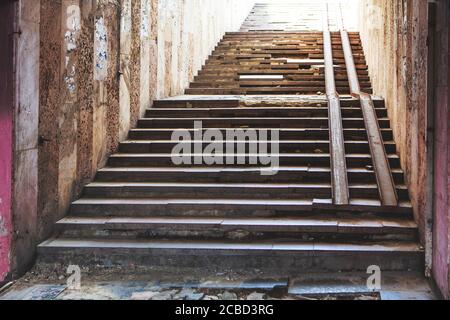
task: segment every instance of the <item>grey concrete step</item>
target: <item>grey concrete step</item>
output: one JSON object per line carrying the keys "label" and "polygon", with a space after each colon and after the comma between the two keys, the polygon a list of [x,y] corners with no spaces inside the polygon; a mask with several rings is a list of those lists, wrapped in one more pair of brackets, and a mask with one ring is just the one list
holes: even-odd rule
{"label": "grey concrete step", "polygon": [[57,225],[60,232],[60,237],[68,238],[125,239],[168,239],[191,240],[200,239],[239,241],[277,239],[282,242],[292,241],[343,240],[383,241],[384,240],[413,241],[417,240],[417,225],[410,220],[402,219],[349,216],[316,215],[294,218],[254,218],[238,217],[234,218],[218,217],[136,217],[132,216],[128,217],[70,216],[59,221]]}
{"label": "grey concrete step", "polygon": [[[136,168],[128,167],[123,168],[117,167],[109,167],[99,170],[97,176],[97,182],[203,182],[233,182],[240,183],[244,181],[250,183],[257,182],[255,183],[271,182],[282,183],[287,182],[328,183],[331,178],[329,168],[325,167],[291,166],[280,166],[277,170],[277,175],[261,175],[261,172],[267,172],[267,167],[248,167],[244,168],[226,167],[200,167],[140,167]],[[372,183],[376,182],[374,172],[368,168],[348,168],[348,176],[350,183]],[[404,184],[403,171],[399,169],[393,169],[392,174],[396,184]]]}
{"label": "grey concrete step", "polygon": [[[210,88],[212,87],[204,88],[189,88],[185,90],[186,94],[202,95],[203,94],[215,94],[219,95],[230,94],[230,95],[237,94],[249,94],[247,95],[256,94],[312,94],[319,91],[324,92],[326,88],[324,84],[323,86],[305,87],[306,86],[288,87],[271,86],[263,87],[247,87],[241,86]],[[222,74],[219,70],[206,70],[198,72],[200,76],[220,74],[218,75],[233,75],[229,71],[225,69]],[[337,87],[344,94],[350,94],[350,90],[349,87]],[[363,90],[369,94],[373,94],[373,89],[370,87],[363,88]],[[282,73],[281,71],[289,71],[287,70],[273,70]],[[245,74],[252,71],[260,71],[258,70],[252,70],[244,73]],[[363,74],[367,74],[365,71]]]}
{"label": "grey concrete step", "polygon": [[235,243],[228,242],[174,241],[123,240],[67,239],[49,239],[38,247],[39,262],[53,262],[77,264],[82,266],[87,265],[119,265],[126,266],[130,263],[146,266],[165,266],[214,268],[244,270],[251,268],[270,270],[305,272],[322,271],[350,271],[367,270],[368,266],[377,265],[384,271],[405,270],[420,270],[422,266],[423,252],[417,244],[412,242],[354,243],[328,243],[318,242],[306,243],[302,242],[286,243],[263,242]]}
{"label": "grey concrete step", "polygon": [[[173,167],[172,153],[118,153],[111,156],[108,161],[108,166],[113,167]],[[329,153],[309,153],[303,152],[301,153],[280,153],[278,156],[280,166],[298,166],[321,167],[325,167],[330,165],[330,157]],[[370,154],[364,154],[354,153],[352,154],[346,154],[347,166],[351,168],[363,168],[372,166],[372,159]],[[248,160],[250,156],[258,157],[261,155],[241,154],[237,153],[231,156],[225,152],[223,155],[218,154],[216,155],[233,158],[234,167],[247,167],[251,166]],[[399,156],[391,153],[388,157],[391,169],[401,169]],[[181,164],[176,167],[190,167],[194,165],[194,158],[204,156],[201,154],[184,154],[191,159],[190,164]],[[238,158],[245,158],[247,163],[238,165]],[[211,164],[212,167],[222,166],[220,164]]]}
{"label": "grey concrete step", "polygon": [[[235,146],[233,150],[236,150],[236,145],[239,141],[248,153],[252,146],[256,151],[259,150],[260,143],[266,143],[268,152],[273,152],[272,144],[277,144],[277,152],[290,153],[304,153],[319,152],[328,153],[330,144],[329,140],[262,140],[232,140]],[[194,147],[194,143],[202,146],[202,150],[212,142],[192,140],[187,141],[155,140],[127,140],[119,144],[119,151],[123,153],[169,153],[173,151],[176,146],[185,146],[193,151]],[[370,153],[370,147],[367,141],[347,141],[345,143],[346,153]],[[395,154],[397,149],[394,141],[385,141],[384,143],[387,154]],[[225,153],[226,151],[227,140],[218,140],[214,142],[222,145]]]}
{"label": "grey concrete step", "polygon": [[[182,198],[187,198],[201,199],[222,197],[238,199],[242,198],[259,199],[293,199],[301,197],[308,197],[312,198],[316,197],[331,198],[331,183],[304,184],[246,183],[231,183],[227,184],[223,183],[135,183],[95,182],[86,186],[83,193],[84,196],[92,198],[96,197],[131,198],[160,198],[168,194]],[[350,196],[353,198],[358,198],[379,199],[378,185],[374,184],[355,184],[350,186]],[[400,200],[405,201],[409,200],[407,187],[401,184],[397,189]]]}
{"label": "grey concrete step", "polygon": [[[144,198],[140,199],[120,198],[81,198],[73,203],[71,207],[71,214],[76,215],[130,216],[161,216],[165,215],[186,216],[200,215],[205,216],[267,216],[294,216],[302,213],[323,210],[337,210],[331,199],[314,199],[276,200],[270,199],[266,200],[254,199],[181,199],[174,198],[164,199],[152,199]],[[408,218],[412,218],[412,210],[409,202],[400,202],[398,207],[383,207],[378,199],[351,199],[349,205],[338,207],[341,212],[356,212],[388,214],[392,217],[397,216]]]}
{"label": "grey concrete step", "polygon": [[[313,128],[308,129],[292,128],[279,128],[279,135],[281,140],[293,140],[314,139],[318,140],[329,139],[329,129]],[[181,131],[181,129],[160,128],[139,128],[130,130],[129,139],[132,140],[170,140],[173,133]],[[344,138],[347,140],[367,140],[367,134],[364,128],[358,129],[344,129]],[[382,129],[381,131],[384,141],[393,141],[393,133],[391,129]],[[226,128],[212,128],[219,131],[226,137]],[[187,129],[193,138],[195,132],[199,132],[201,130],[193,129]],[[258,130],[270,130],[270,128],[252,128]],[[206,129],[205,129],[200,132],[204,133]],[[184,132],[186,129],[182,129]]]}
{"label": "grey concrete step", "polygon": [[[278,95],[250,96],[210,95],[186,95],[168,98],[161,100],[155,100],[152,110],[160,108],[213,108],[238,108],[250,106],[262,107],[285,106],[286,104],[290,105],[313,106],[319,104],[326,105],[327,101],[323,96],[314,95],[310,96],[286,95]],[[341,107],[360,107],[360,100],[348,96],[341,96]],[[385,100],[375,96],[374,95],[373,100],[376,108],[385,108]],[[223,80],[227,78],[215,75],[216,76],[209,76],[208,80]],[[323,74],[311,78],[319,81],[325,81],[325,76]],[[235,79],[236,75],[230,77],[231,81]],[[346,76],[340,80],[348,80]],[[370,80],[367,77],[360,80]]]}
{"label": "grey concrete step", "polygon": [[[250,118],[246,117],[240,118],[227,118],[143,118],[138,121],[138,128],[194,128],[195,121],[201,121],[204,128],[248,128],[255,127],[278,128],[328,128],[328,117],[284,117],[272,118],[259,117]],[[343,124],[345,128],[364,128],[365,125],[362,117],[360,118],[343,118]],[[390,122],[388,118],[378,118],[380,128],[390,128]]]}
{"label": "grey concrete step", "polygon": [[[153,118],[182,117],[192,118],[194,117],[199,118],[210,117],[214,118],[219,117],[328,117],[328,108],[326,104],[319,104],[313,107],[297,107],[293,106],[283,107],[257,107],[235,108],[187,108],[183,109],[177,108],[158,108],[148,109],[146,113],[146,117]],[[342,107],[342,116],[350,118],[353,117],[362,117],[362,111],[360,108],[352,107]],[[387,109],[378,108],[376,111],[378,117],[382,118],[387,117]]]}

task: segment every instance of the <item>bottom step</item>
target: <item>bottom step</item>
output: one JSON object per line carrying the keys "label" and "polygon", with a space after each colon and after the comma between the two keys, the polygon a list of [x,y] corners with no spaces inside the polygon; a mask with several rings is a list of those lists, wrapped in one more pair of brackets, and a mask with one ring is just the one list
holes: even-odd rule
{"label": "bottom step", "polygon": [[60,239],[51,239],[39,245],[39,262],[46,263],[60,263],[84,265],[124,266],[131,265],[147,266],[188,267],[196,267],[216,269],[234,268],[240,270],[255,268],[261,270],[277,270],[281,272],[298,272],[355,271],[360,270],[365,271],[371,265],[379,266],[383,271],[412,270],[418,271],[422,269],[423,252],[419,246],[412,242],[386,242],[361,244],[341,243],[263,243],[191,242],[155,241],[94,240]]}

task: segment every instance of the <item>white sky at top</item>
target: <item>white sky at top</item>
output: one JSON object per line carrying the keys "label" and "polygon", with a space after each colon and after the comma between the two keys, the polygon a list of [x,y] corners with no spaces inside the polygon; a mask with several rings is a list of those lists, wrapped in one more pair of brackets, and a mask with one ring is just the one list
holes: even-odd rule
{"label": "white sky at top", "polygon": [[357,29],[359,16],[359,5],[361,2],[361,0],[256,0],[255,3],[268,3],[275,4],[273,3],[286,4],[292,4],[296,3],[308,5],[309,4],[313,5],[314,4],[329,3],[332,7],[340,3],[342,4],[343,11],[343,15],[347,29]]}

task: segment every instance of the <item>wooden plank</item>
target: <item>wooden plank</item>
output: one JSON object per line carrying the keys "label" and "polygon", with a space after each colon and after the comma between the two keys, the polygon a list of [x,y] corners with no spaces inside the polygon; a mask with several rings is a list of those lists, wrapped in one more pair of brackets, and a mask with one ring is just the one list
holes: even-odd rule
{"label": "wooden plank", "polygon": [[343,47],[347,70],[351,94],[360,99],[364,121],[367,132],[374,168],[375,174],[379,188],[380,198],[382,205],[387,206],[398,206],[398,197],[388,158],[386,152],[375,109],[374,104],[370,95],[361,91],[357,73],[353,57],[352,49],[347,31],[345,29],[341,14],[338,20],[340,29],[341,39]]}
{"label": "wooden plank", "polygon": [[343,134],[343,126],[340,102],[339,96],[336,90],[334,71],[333,55],[331,37],[329,29],[328,4],[326,7],[323,26],[325,67],[326,90],[328,102],[329,114],[330,141],[332,180],[333,202],[336,205],[349,205],[349,194],[345,148],[345,142]]}

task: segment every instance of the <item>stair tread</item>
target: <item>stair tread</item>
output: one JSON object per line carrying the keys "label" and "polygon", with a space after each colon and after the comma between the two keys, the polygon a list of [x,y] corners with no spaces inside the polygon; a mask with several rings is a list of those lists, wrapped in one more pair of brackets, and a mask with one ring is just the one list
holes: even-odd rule
{"label": "stair tread", "polygon": [[[140,198],[136,199],[128,198],[82,198],[72,203],[75,205],[192,205],[196,206],[207,205],[216,205],[257,206],[281,206],[306,207],[311,208],[315,205],[332,205],[332,199],[298,199],[294,200],[288,199],[276,200],[242,199],[217,199],[213,198],[209,199],[160,199]],[[372,199],[356,199],[354,198],[350,200],[349,206],[361,207],[370,207],[384,209],[381,204],[380,200]],[[411,209],[412,207],[410,202],[406,201],[401,201],[396,208]]]}
{"label": "stair tread", "polygon": [[323,243],[319,242],[315,243],[300,242],[294,243],[276,243],[272,242],[264,243],[260,241],[253,243],[241,243],[186,241],[179,242],[175,241],[121,240],[111,239],[101,240],[79,239],[51,239],[38,246],[41,248],[56,248],[79,249],[104,248],[117,249],[169,249],[204,250],[272,251],[274,252],[281,251],[346,252],[413,252],[420,253],[423,251],[417,243],[413,242],[393,242],[371,243]]}
{"label": "stair tread", "polygon": [[[163,117],[157,118],[149,117],[145,117],[140,120],[151,121],[155,120],[160,121],[162,120],[167,121],[180,120],[187,121],[192,121],[217,120],[226,121],[231,120],[229,121],[240,120],[263,120],[261,121],[268,120],[328,120],[328,117],[193,117],[195,118],[185,117],[181,118],[177,117]],[[358,120],[362,121],[365,120],[361,117],[343,117],[343,120]],[[385,120],[390,120],[386,117],[378,117],[378,121]]]}
{"label": "stair tread", "polygon": [[[205,167],[198,166],[194,167],[108,167],[98,170],[101,172],[167,172],[239,172],[259,172],[262,170],[267,170],[267,167],[250,167],[246,168],[236,167]],[[295,167],[281,166],[278,168],[278,172],[330,172],[330,168],[322,167],[315,167],[301,166]],[[360,173],[374,173],[366,168],[349,168],[347,172]],[[403,173],[403,170],[399,169],[392,169],[391,171],[394,173]]]}
{"label": "stair tread", "polygon": [[[125,157],[164,157],[171,158],[173,155],[170,153],[117,153],[110,156],[113,157],[118,158]],[[310,153],[306,152],[304,153],[279,153],[278,155],[281,157],[328,157],[331,155],[327,152],[323,153]],[[370,154],[353,153],[349,154],[345,154],[347,158],[371,158],[372,156]],[[388,158],[393,159],[399,159],[399,156],[395,154],[387,154]],[[247,156],[252,155],[251,153],[241,154],[235,153],[233,154],[237,156],[241,156],[245,155]],[[186,156],[195,156],[200,154],[191,153],[187,153]],[[227,153],[214,153],[219,156],[222,155],[227,155]],[[259,156],[262,154],[258,153],[257,155]]]}
{"label": "stair tread", "polygon": [[[257,111],[265,112],[278,111],[292,112],[303,111],[324,111],[328,110],[327,104],[318,102],[316,106],[290,106],[288,105],[283,107],[265,106],[260,106],[230,107],[225,108],[223,107],[210,108],[206,107],[202,108],[169,108],[171,107],[163,108],[154,108],[145,110],[149,113],[154,113],[156,114],[161,113],[172,112],[187,113],[187,114],[195,112],[209,113],[232,112],[238,113],[242,112]],[[360,108],[356,107],[342,107],[341,110],[344,111],[360,111]],[[376,108],[377,111],[388,110],[385,108]],[[271,103],[261,103],[261,105],[266,105]]]}
{"label": "stair tread", "polygon": [[[167,182],[92,182],[85,187],[90,188],[111,188],[134,187],[165,187],[188,188],[247,188],[266,189],[270,188],[273,189],[318,188],[330,188],[332,183],[207,183],[209,182],[199,183],[179,182],[175,183]],[[349,188],[363,188],[378,189],[377,184],[353,184],[349,183]],[[407,190],[407,186],[403,184],[397,185],[397,189]]]}
{"label": "stair tread", "polygon": [[[118,153],[111,156],[112,157],[168,157],[170,158],[174,156],[170,153]],[[306,157],[304,156],[313,157],[321,157],[328,156],[329,158],[329,153],[310,153],[306,152],[304,153],[277,153],[281,157]],[[242,154],[238,153],[232,153],[229,155],[241,156],[245,156],[243,155],[249,156],[256,155],[258,156],[265,155],[267,154],[259,153],[255,154],[249,153]],[[187,153],[182,155],[189,156],[202,155],[204,154]],[[226,151],[225,153],[213,153],[219,156],[223,155],[227,155]],[[353,154],[349,154],[348,157],[353,157]],[[367,154],[366,157],[371,155]]]}
{"label": "stair tread", "polygon": [[[181,128],[134,128],[129,131],[136,132],[146,132],[171,131],[169,132],[176,131],[196,131],[199,129],[189,128],[185,128],[187,129]],[[317,128],[277,128],[277,130],[282,132],[285,131],[299,132],[322,131],[329,131],[329,129]],[[357,131],[366,132],[365,128],[344,128],[344,131]],[[252,129],[259,130],[273,130],[273,128],[256,127],[252,127]],[[219,130],[227,130],[231,128],[224,128],[226,127],[220,128],[221,127],[214,128],[205,128],[204,130],[216,129]],[[388,128],[380,128],[381,131],[392,131],[392,129]]]}
{"label": "stair tread", "polygon": [[[243,107],[229,107],[207,108],[155,108],[147,109],[148,112],[159,112],[163,113],[167,111],[186,112],[209,112],[232,111],[243,111],[241,112],[250,111],[269,111],[273,110],[280,111],[293,111],[316,110],[328,110],[326,103],[316,103],[322,106],[303,106],[293,107],[295,106],[276,107],[272,106],[268,107],[247,106]],[[358,110],[357,108],[347,107],[342,107],[343,110]]]}
{"label": "stair tread", "polygon": [[[104,172],[112,171],[113,172],[119,172],[123,171],[128,172],[259,172],[262,170],[267,170],[267,167],[250,167],[246,168],[232,167],[202,167],[197,167],[137,167],[139,168],[131,167],[108,167],[98,170]],[[278,171],[284,171],[303,172],[307,171],[324,172],[328,172],[331,170],[328,168],[322,168],[316,167],[312,168],[305,166],[301,166],[297,167],[280,167]],[[368,171],[365,168],[364,171]]]}
{"label": "stair tread", "polygon": [[[320,188],[329,187],[332,185],[329,183],[303,183],[287,184],[279,183],[281,184],[269,183],[192,183],[186,182],[174,183],[170,183],[158,182],[152,183],[141,182],[143,183],[135,182],[93,182],[86,186],[89,187],[134,187],[181,187],[190,188],[197,187],[220,188],[263,188],[261,189],[270,188],[278,188],[282,189],[291,188],[302,188],[306,187],[311,188]],[[376,185],[371,186],[376,188]]]}
{"label": "stair tread", "polygon": [[[234,140],[234,142],[258,143],[269,142],[267,143],[290,144],[328,144],[331,142],[328,140],[289,140]],[[191,140],[184,141],[164,140],[127,140],[122,142],[122,144],[177,144],[181,142],[188,143],[195,143],[197,142],[210,143],[213,141]],[[368,141],[360,140],[346,140],[345,143],[348,144],[369,144]],[[215,140],[214,143],[223,143],[227,142],[227,140]],[[384,141],[384,144],[395,144],[395,141]]]}
{"label": "stair tread", "polygon": [[92,198],[82,198],[72,203],[76,204],[130,204],[143,205],[147,204],[151,205],[166,204],[190,204],[197,205],[214,204],[218,205],[223,204],[250,205],[276,205],[280,206],[297,205],[301,206],[303,205],[307,206],[312,205],[313,200],[276,200],[234,199],[148,199],[150,198],[135,199],[123,198],[125,199],[116,198],[118,199],[110,198],[106,199]]}
{"label": "stair tread", "polygon": [[224,218],[192,217],[188,218],[178,217],[118,217],[114,218],[108,217],[88,217],[70,216],[56,222],[61,225],[111,225],[115,224],[122,225],[128,224],[149,225],[162,225],[166,226],[175,225],[204,225],[208,226],[212,225],[235,226],[283,226],[287,227],[304,226],[319,227],[328,226],[332,227],[345,226],[352,226],[358,228],[383,228],[385,227],[403,229],[417,229],[417,224],[411,219],[377,218],[358,218],[316,217],[294,218],[233,218]]}

